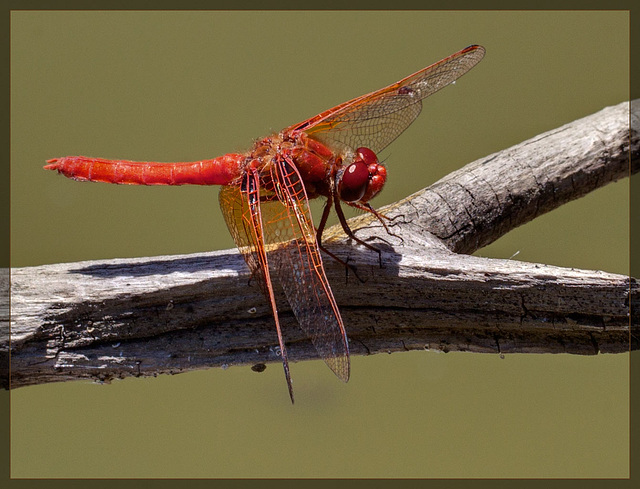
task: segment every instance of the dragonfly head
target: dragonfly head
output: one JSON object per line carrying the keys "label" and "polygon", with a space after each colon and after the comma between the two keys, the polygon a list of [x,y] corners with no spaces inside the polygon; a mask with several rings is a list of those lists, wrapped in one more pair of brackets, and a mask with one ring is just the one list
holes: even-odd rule
{"label": "dragonfly head", "polygon": [[386,179],[386,168],[379,163],[376,154],[368,148],[364,147],[359,147],[355,153],[354,160],[344,168],[344,170],[337,178],[337,188],[340,199],[348,203],[353,203],[357,202],[361,204],[367,203],[381,191]]}

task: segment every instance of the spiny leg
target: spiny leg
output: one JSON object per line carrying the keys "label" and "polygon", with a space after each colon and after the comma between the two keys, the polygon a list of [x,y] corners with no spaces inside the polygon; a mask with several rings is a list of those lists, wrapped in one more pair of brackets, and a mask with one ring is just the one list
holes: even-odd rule
{"label": "spiny leg", "polygon": [[321,219],[316,231],[316,240],[320,249],[336,261],[345,267],[345,279],[348,283],[348,273],[350,269],[360,282],[364,282],[359,276],[355,267],[355,266],[349,264],[348,261],[343,260],[322,245],[322,235],[333,204],[333,199],[329,196],[325,205]]}
{"label": "spiny leg", "polygon": [[390,221],[394,221],[398,216],[393,217],[395,218],[390,218],[383,214],[375,210],[369,203],[363,204],[353,203],[349,203],[350,206],[370,213],[374,215],[382,225],[387,233],[388,234],[397,238],[404,242],[403,238],[395,233],[391,232],[385,221],[385,219]]}
{"label": "spiny leg", "polygon": [[[348,225],[346,218],[344,214],[340,205],[339,199],[335,199],[335,202],[334,202],[337,215],[344,231],[348,237],[372,251],[377,253],[379,258],[379,264],[382,269],[382,254],[380,250],[374,246],[362,240],[355,235]],[[367,208],[363,206],[364,210]]]}

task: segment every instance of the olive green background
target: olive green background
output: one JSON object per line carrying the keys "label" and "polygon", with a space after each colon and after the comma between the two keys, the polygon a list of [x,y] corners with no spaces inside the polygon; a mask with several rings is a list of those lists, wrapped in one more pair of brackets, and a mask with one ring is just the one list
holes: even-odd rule
{"label": "olive green background", "polygon": [[[349,99],[387,85],[470,44],[479,43],[488,48],[485,60],[451,87],[425,101],[423,115],[382,154],[389,171],[388,185],[373,204],[380,206],[402,198],[467,163],[628,98],[628,13],[614,12],[13,12],[11,16],[11,251],[13,267],[92,259],[186,253],[234,247],[217,205],[217,189],[202,187],[149,188],[73,182],[41,169],[47,158],[79,154],[112,158],[167,161],[194,160],[247,149],[253,140]],[[20,388],[11,393],[11,476],[22,477],[628,477],[628,354],[599,356],[446,354],[425,351],[352,358],[352,379],[345,386],[319,361],[292,365],[297,404],[291,407],[281,367],[273,363],[261,375],[246,368],[215,369],[152,379],[129,379],[104,386],[81,382]],[[608,186],[516,230],[477,254],[573,267],[628,272],[628,181]]]}

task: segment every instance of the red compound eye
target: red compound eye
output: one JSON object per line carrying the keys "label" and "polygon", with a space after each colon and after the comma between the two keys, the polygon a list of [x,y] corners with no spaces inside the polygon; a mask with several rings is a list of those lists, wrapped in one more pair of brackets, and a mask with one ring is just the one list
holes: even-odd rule
{"label": "red compound eye", "polygon": [[364,147],[359,147],[356,151],[357,156],[356,161],[360,160],[364,161],[364,163],[368,165],[373,164],[377,164],[378,160],[376,155],[373,151],[368,148]]}
{"label": "red compound eye", "polygon": [[371,183],[376,180],[381,180],[376,176],[385,169],[378,162],[377,156],[371,149],[364,147],[360,147],[356,149],[354,161],[346,167],[340,178],[338,185],[338,189],[341,200],[349,203],[361,201],[365,202],[378,193],[384,183],[384,176],[382,183],[376,181],[375,188],[371,188]]}
{"label": "red compound eye", "polygon": [[361,160],[357,160],[346,168],[340,181],[339,190],[340,198],[346,202],[355,202],[361,199],[364,195],[366,191],[369,179],[369,173],[367,164]]}

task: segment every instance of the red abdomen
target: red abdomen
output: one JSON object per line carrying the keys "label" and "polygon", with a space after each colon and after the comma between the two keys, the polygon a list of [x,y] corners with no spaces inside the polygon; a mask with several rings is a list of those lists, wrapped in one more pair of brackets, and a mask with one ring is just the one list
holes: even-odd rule
{"label": "red abdomen", "polygon": [[228,154],[217,158],[193,162],[168,163],[146,162],[137,162],[122,160],[109,160],[79,156],[65,157],[48,160],[45,169],[56,170],[69,178],[83,181],[94,181],[121,184],[144,185],[181,185],[185,184],[206,185],[227,185],[239,176],[241,171],[241,163],[245,160],[245,155],[235,154]]}

